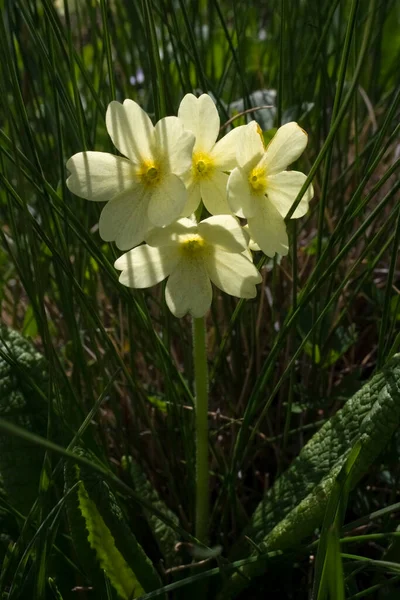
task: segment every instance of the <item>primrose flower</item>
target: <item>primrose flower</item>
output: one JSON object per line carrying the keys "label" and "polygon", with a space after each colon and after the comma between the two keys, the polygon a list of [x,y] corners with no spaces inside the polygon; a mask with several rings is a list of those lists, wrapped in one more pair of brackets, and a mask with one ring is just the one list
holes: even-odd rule
{"label": "primrose flower", "polygon": [[228,172],[237,166],[236,157],[236,149],[239,138],[245,126],[241,126],[234,129],[217,142],[220,126],[220,121],[217,109],[210,95],[204,94],[197,98],[192,94],[188,94],[182,99],[177,116],[182,122],[185,128],[195,134],[196,140],[193,151],[192,166],[185,180],[189,193],[189,198],[182,215],[187,216],[195,212],[202,199],[207,211],[213,215],[231,213],[227,200],[227,190]]}
{"label": "primrose flower", "polygon": [[122,271],[118,280],[126,286],[136,288],[145,288],[155,285],[168,277],[165,294],[167,304],[174,316],[181,317],[189,312],[196,318],[204,316],[212,303],[212,283],[222,290],[231,295],[243,298],[253,298],[256,294],[255,285],[261,281],[261,276],[248,256],[247,239],[235,217],[228,215],[221,215],[208,218],[198,223],[184,217],[166,227],[152,230],[146,237],[147,244],[134,248],[116,260],[115,267]]}
{"label": "primrose flower", "polygon": [[[273,257],[277,253],[285,256],[288,252],[288,241],[284,219],[306,179],[306,175],[296,171],[286,171],[287,167],[300,157],[307,144],[307,134],[294,122],[288,123],[279,128],[269,145],[265,148],[260,128],[254,120],[246,126],[237,150],[238,167],[233,170],[228,181],[228,202],[233,212],[240,217],[247,219],[249,234],[267,256]],[[313,195],[313,189],[310,185],[291,218],[299,218],[307,212],[309,202]]]}
{"label": "primrose flower", "polygon": [[248,245],[248,249],[253,252],[257,252],[261,250],[259,246],[251,237],[249,231],[248,224],[245,224],[242,229],[247,237]]}
{"label": "primrose flower", "polygon": [[123,104],[114,101],[109,104],[106,115],[106,124],[107,130],[115,146],[127,159],[107,153],[87,151],[76,154],[68,160],[67,167],[71,174],[67,181],[68,188],[78,196],[94,201],[107,202],[101,214],[99,225],[100,236],[106,241],[115,241],[119,249],[126,250],[141,243],[149,228],[168,225],[180,216],[187,201],[187,191],[181,177],[190,168],[192,152],[195,139],[193,134],[185,130],[181,121],[176,117],[164,117],[154,127],[147,114],[138,104],[131,100],[125,100]]}

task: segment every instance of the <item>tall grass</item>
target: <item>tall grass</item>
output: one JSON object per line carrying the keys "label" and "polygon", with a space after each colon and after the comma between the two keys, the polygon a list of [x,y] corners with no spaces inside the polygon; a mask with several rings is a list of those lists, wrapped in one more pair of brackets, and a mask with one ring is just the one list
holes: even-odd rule
{"label": "tall grass", "polygon": [[[163,304],[163,289],[133,291],[119,286],[113,264],[118,252],[100,239],[97,226],[100,208],[72,195],[66,187],[66,159],[84,149],[114,152],[103,124],[108,102],[132,97],[156,119],[176,112],[181,98],[188,92],[213,94],[223,122],[243,110],[274,104],[250,114],[268,130],[294,119],[309,133],[309,145],[298,166],[314,180],[315,196],[307,217],[288,224],[292,250],[288,258],[271,260],[262,266],[263,282],[256,300],[244,302],[214,293],[214,302],[207,320],[210,394],[212,512],[210,518],[211,541],[227,555],[266,488],[289,465],[310,435],[377,369],[400,349],[399,271],[400,211],[399,197],[400,11],[396,0],[331,0],[290,2],[149,0],[2,1],[0,22],[0,233],[0,291],[2,322],[31,338],[48,361],[48,401],[46,486],[42,478],[35,508],[27,515],[18,515],[17,545],[7,551],[10,567],[0,583],[7,598],[75,597],[71,582],[82,581],[65,529],[57,445],[66,449],[79,431],[112,482],[123,476],[121,457],[133,455],[169,507],[179,515],[182,533],[194,534],[194,497],[193,376],[190,321],[173,317]],[[391,541],[388,515],[377,518],[380,544],[365,541],[340,570],[348,598],[377,597],[389,580],[379,573]],[[395,502],[399,473],[395,440],[383,459],[349,498],[348,519],[357,520]],[[292,560],[285,559],[251,592],[255,598],[269,589],[275,598],[308,598],[313,586],[312,548],[304,545]],[[65,581],[49,583],[58,559],[68,574]],[[55,415],[62,416],[66,439],[58,438]],[[339,545],[328,543],[330,560],[339,555]],[[320,577],[319,584],[329,586],[329,577]],[[30,592],[22,589],[29,577]],[[326,593],[314,589],[315,599]],[[284,576],[289,568],[292,582]]]}

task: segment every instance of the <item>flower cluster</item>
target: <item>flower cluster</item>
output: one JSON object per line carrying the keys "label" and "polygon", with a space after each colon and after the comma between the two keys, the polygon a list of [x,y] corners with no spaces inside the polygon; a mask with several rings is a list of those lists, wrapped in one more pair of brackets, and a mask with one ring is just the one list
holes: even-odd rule
{"label": "flower cluster", "polygon": [[[73,193],[89,200],[107,202],[101,213],[99,227],[101,237],[106,241],[114,241],[119,249],[128,251],[115,262],[115,267],[121,271],[120,282],[129,287],[146,288],[168,278],[165,294],[168,307],[179,318],[189,312],[196,318],[204,315],[210,307],[212,296],[211,282],[226,293],[243,298],[254,298],[261,277],[253,263],[250,249],[259,248],[269,257],[288,254],[288,241],[284,219],[306,179],[303,173],[285,170],[303,153],[307,143],[307,134],[294,122],[281,126],[266,148],[259,125],[254,121],[233,129],[218,141],[221,121],[212,98],[205,93],[198,98],[188,93],[181,102],[177,117],[165,117],[153,125],[147,113],[134,101],[111,102],[106,112],[106,126],[114,145],[123,156],[91,151],[76,154],[66,163],[70,174],[66,184]],[[291,218],[298,218],[305,214],[313,193],[310,185]],[[201,214],[201,202],[211,216],[197,223],[194,213]],[[239,219],[247,219],[247,226],[243,227]]]}

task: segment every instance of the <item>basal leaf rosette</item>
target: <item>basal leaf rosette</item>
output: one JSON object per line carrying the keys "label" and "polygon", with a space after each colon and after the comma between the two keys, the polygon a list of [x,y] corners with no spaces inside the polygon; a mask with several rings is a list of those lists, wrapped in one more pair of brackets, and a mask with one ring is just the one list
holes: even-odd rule
{"label": "basal leaf rosette", "polygon": [[198,223],[186,218],[182,218],[167,227],[155,229],[146,236],[146,243],[129,251],[116,260],[115,267],[122,272],[118,280],[124,285],[134,288],[148,288],[168,278],[165,293],[166,302],[172,313],[177,317],[183,317],[187,312],[196,318],[204,316],[210,307],[212,299],[212,283],[228,294],[242,298],[254,298],[256,294],[256,284],[261,283],[261,276],[249,256],[246,236],[236,219],[230,215],[219,215],[210,217]]}
{"label": "basal leaf rosette", "polygon": [[185,130],[181,120],[173,116],[162,118],[154,127],[146,112],[133,100],[125,100],[123,104],[114,101],[109,104],[106,115],[106,127],[114,145],[124,157],[116,156],[108,153],[89,151],[76,154],[68,160],[67,167],[70,173],[67,183],[70,190],[77,195],[92,201],[108,202],[101,213],[99,227],[101,238],[106,241],[115,241],[119,249],[127,250],[141,243],[149,230],[154,227],[160,227],[170,224],[180,216],[187,201],[187,191],[181,177],[191,168],[192,151],[195,139],[193,134]]}
{"label": "basal leaf rosette", "polygon": [[[229,176],[228,185],[228,203],[233,213],[242,218],[247,218],[249,235],[267,256],[272,257],[277,253],[285,256],[288,252],[288,240],[284,218],[290,209],[306,179],[306,175],[297,171],[286,171],[287,167],[299,158],[307,144],[307,134],[294,122],[288,123],[279,128],[269,145],[265,148],[260,128],[256,122],[252,121],[245,128],[238,146],[236,156],[238,165]],[[313,195],[313,189],[310,185],[293,214],[292,219],[301,217],[307,212],[309,202]]]}
{"label": "basal leaf rosette", "polygon": [[236,154],[236,149],[245,126],[236,127],[217,142],[220,129],[220,119],[215,104],[209,95],[204,94],[197,98],[192,94],[187,94],[182,100],[179,108],[178,115],[186,130],[192,131],[196,138],[193,152],[191,168],[188,172],[185,181],[188,188],[189,196],[183,215],[188,216],[195,212],[202,200],[209,213],[213,215],[232,213],[227,201],[227,192],[228,172],[237,167]]}

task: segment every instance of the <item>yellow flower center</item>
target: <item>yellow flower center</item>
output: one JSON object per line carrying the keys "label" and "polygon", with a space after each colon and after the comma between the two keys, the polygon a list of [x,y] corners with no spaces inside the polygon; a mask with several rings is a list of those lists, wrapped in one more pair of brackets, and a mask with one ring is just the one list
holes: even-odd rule
{"label": "yellow flower center", "polygon": [[154,180],[158,175],[158,169],[155,167],[150,167],[147,171],[146,175],[149,180]]}
{"label": "yellow flower center", "polygon": [[194,179],[198,180],[211,177],[215,169],[214,162],[211,157],[207,154],[202,152],[197,152],[193,154],[192,164],[192,168]]}
{"label": "yellow flower center", "polygon": [[142,184],[146,187],[154,187],[158,185],[161,179],[162,173],[161,166],[156,161],[148,160],[142,163],[139,168],[138,173],[139,178]]}
{"label": "yellow flower center", "polygon": [[189,234],[181,240],[180,247],[180,251],[184,256],[188,258],[192,258],[200,255],[203,251],[205,247],[205,240],[198,234]]}
{"label": "yellow flower center", "polygon": [[265,169],[259,167],[255,167],[250,173],[248,180],[253,193],[260,196],[265,194],[267,185],[267,181]]}

